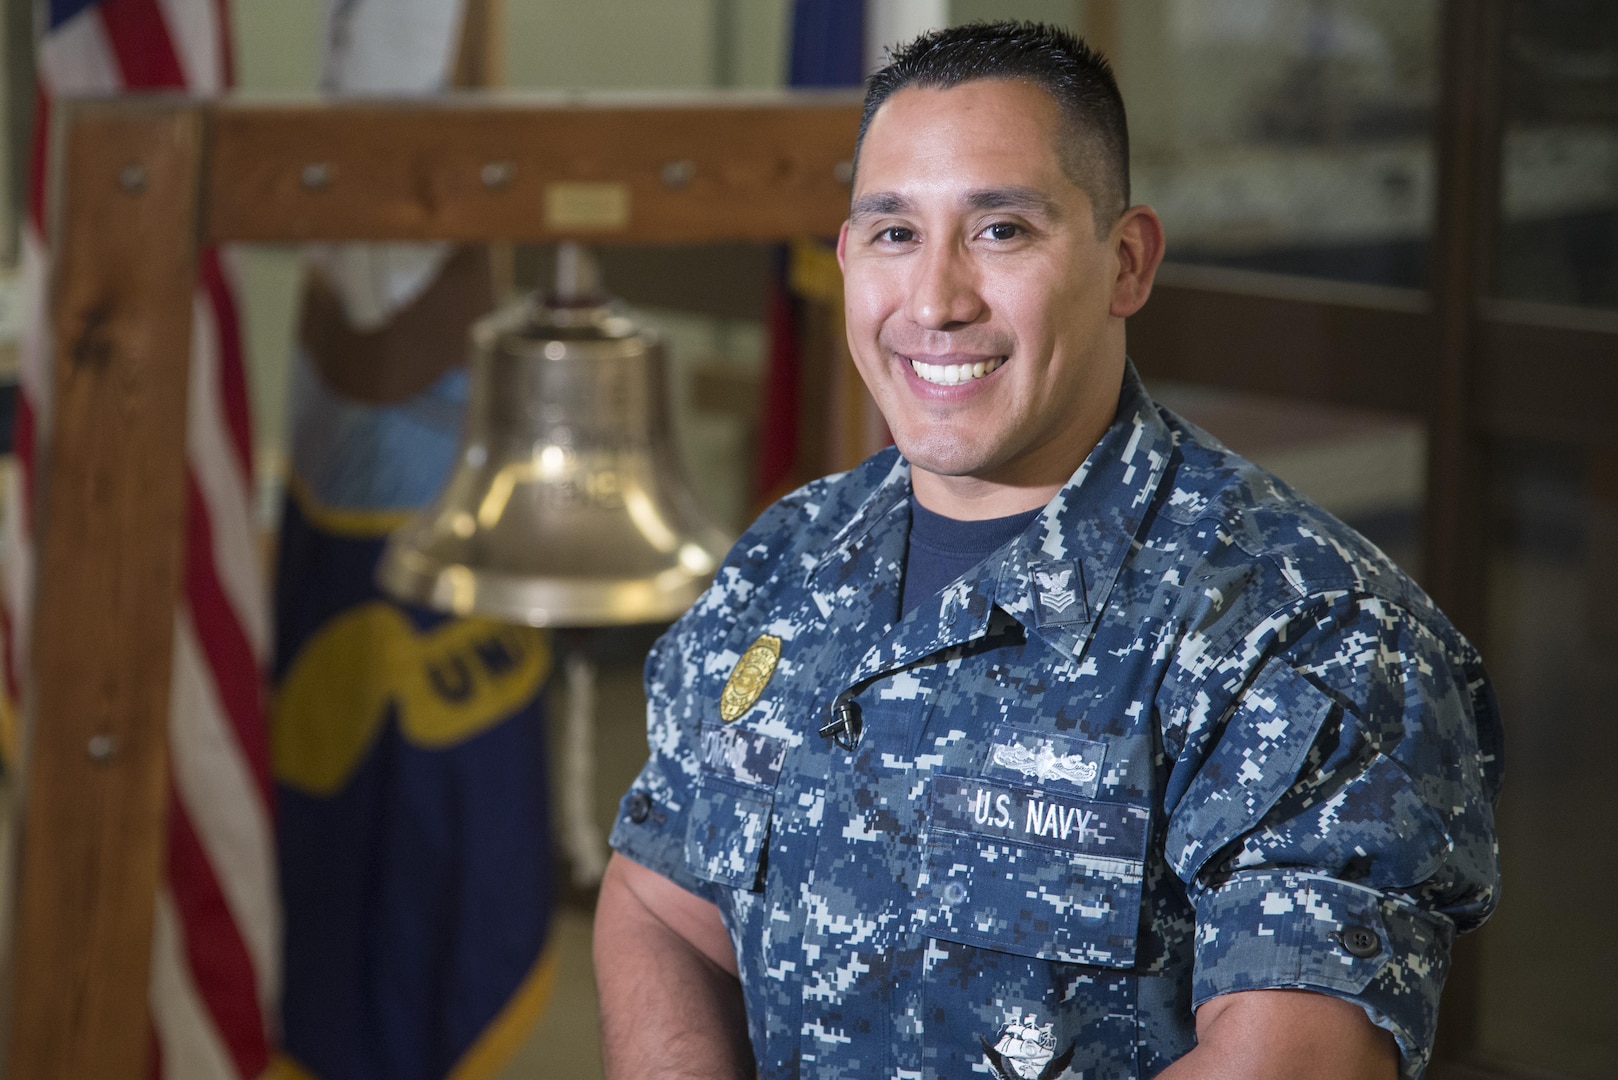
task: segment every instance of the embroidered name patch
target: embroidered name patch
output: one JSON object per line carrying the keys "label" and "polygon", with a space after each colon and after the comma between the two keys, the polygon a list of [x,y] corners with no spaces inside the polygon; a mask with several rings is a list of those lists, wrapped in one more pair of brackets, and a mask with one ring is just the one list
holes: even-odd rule
{"label": "embroidered name patch", "polygon": [[734,727],[705,727],[700,732],[700,758],[702,771],[751,786],[772,787],[776,784],[786,752],[786,744],[784,740]]}
{"label": "embroidered name patch", "polygon": [[1096,795],[1106,751],[1105,745],[1063,735],[1023,730],[1001,723],[995,729],[982,771],[986,775],[1043,787],[1053,785],[1088,798]]}
{"label": "embroidered name patch", "polygon": [[1149,814],[1144,808],[1058,795],[1049,791],[963,777],[939,776],[933,782],[930,799],[930,818],[933,829],[964,834],[978,839],[993,838],[1019,845],[1036,845],[1078,855],[1139,862],[1144,858]]}

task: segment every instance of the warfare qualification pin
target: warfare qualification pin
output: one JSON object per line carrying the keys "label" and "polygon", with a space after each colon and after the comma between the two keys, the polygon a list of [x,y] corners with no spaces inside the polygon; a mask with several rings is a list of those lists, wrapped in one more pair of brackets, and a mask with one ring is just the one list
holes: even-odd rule
{"label": "warfare qualification pin", "polygon": [[761,635],[746,650],[733,669],[722,692],[719,711],[722,720],[727,723],[735,721],[758,700],[775,670],[781,651],[781,639],[771,635]]}

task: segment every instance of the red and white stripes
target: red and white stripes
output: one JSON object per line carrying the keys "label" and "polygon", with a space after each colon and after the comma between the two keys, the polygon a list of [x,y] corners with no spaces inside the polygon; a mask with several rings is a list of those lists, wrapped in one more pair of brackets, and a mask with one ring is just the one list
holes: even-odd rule
{"label": "red and white stripes", "polygon": [[[194,311],[187,438],[188,488],[183,600],[176,614],[170,725],[172,793],[167,867],[156,908],[151,996],[158,1076],[175,1080],[256,1080],[267,1069],[280,966],[279,920],[263,681],[269,642],[267,599],[254,514],[250,423],[235,290],[226,261],[212,250],[200,253]],[[176,88],[207,96],[229,87],[231,74],[226,0],[101,0],[51,29],[40,46],[38,123],[29,218],[24,229],[24,295],[30,314],[23,347],[16,443],[20,476],[8,496],[3,577],[7,679],[13,690],[28,667],[28,633],[34,569],[30,499],[50,433],[51,345],[43,285],[48,280],[46,142],[51,104],[62,96]]]}

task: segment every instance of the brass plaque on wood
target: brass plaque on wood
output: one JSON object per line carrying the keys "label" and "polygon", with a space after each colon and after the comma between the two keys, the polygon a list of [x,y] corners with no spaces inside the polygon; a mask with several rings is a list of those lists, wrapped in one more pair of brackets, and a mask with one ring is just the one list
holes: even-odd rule
{"label": "brass plaque on wood", "polygon": [[630,218],[630,190],[627,184],[619,182],[556,182],[546,186],[544,197],[545,224],[549,228],[559,230],[621,230],[628,227]]}

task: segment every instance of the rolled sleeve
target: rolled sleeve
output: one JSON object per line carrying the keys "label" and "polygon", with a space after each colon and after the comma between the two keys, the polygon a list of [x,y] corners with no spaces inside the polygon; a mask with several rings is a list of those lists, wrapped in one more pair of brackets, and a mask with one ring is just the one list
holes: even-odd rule
{"label": "rolled sleeve", "polygon": [[609,838],[609,844],[612,849],[694,893],[711,899],[712,884],[689,873],[685,857],[686,807],[682,801],[670,795],[671,789],[663,780],[665,773],[650,761],[620,802],[619,811]]}
{"label": "rolled sleeve", "polygon": [[1352,1001],[1399,1042],[1404,1077],[1421,1077],[1429,1056],[1454,933],[1480,924],[1495,905],[1500,877],[1492,809],[1499,787],[1499,719],[1474,651],[1440,620],[1427,620],[1378,597],[1340,593],[1311,598],[1271,618],[1268,638],[1251,637],[1229,655],[1201,689],[1203,715],[1219,719],[1189,730],[1174,759],[1164,854],[1186,886],[1196,912],[1194,1004],[1234,991],[1289,988],[1312,990]]}
{"label": "rolled sleeve", "polygon": [[1454,931],[1449,921],[1372,889],[1318,875],[1274,872],[1240,875],[1198,896],[1193,999],[1194,1008],[1217,995],[1245,990],[1295,988],[1330,994],[1357,1003],[1374,1023],[1392,1033],[1401,1048],[1403,1077],[1419,1077],[1426,1068],[1436,1026],[1439,990],[1447,973]]}
{"label": "rolled sleeve", "polygon": [[696,722],[685,715],[691,709],[686,691],[689,670],[684,653],[689,615],[674,625],[654,646],[646,662],[649,758],[622,800],[608,842],[614,850],[705,899],[713,899],[714,885],[690,872],[686,857],[686,841],[697,773]]}

